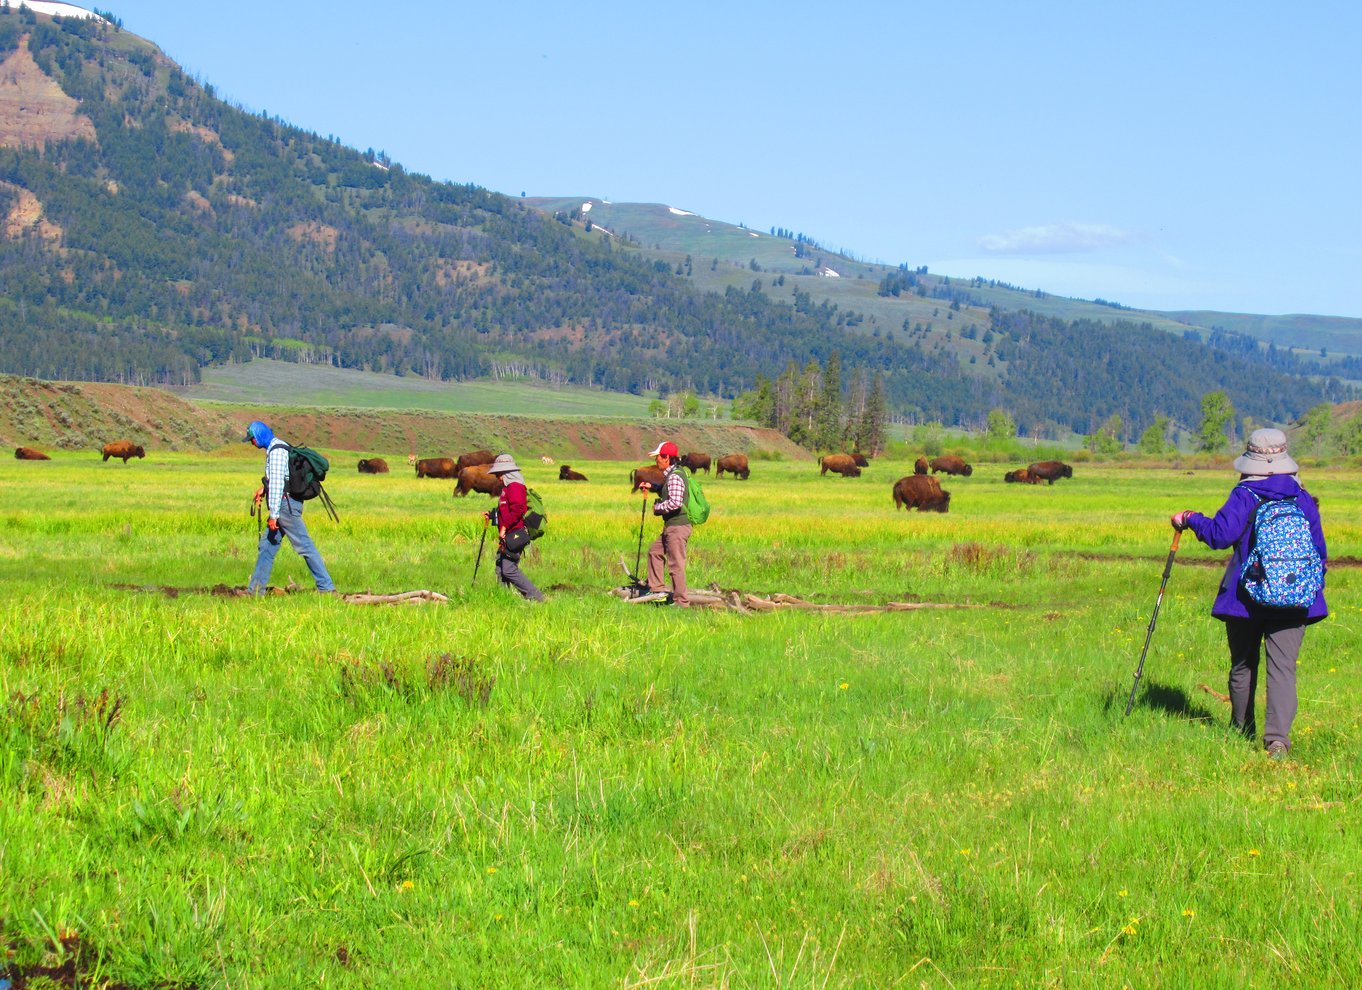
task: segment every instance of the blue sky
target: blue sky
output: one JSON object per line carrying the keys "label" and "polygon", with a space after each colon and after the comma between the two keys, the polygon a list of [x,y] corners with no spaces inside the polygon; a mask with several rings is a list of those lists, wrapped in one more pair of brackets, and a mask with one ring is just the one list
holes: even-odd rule
{"label": "blue sky", "polygon": [[1362,316],[1361,61],[1362,12],[1348,3],[1029,4],[984,2],[734,3],[398,3],[106,0],[108,9],[227,99],[363,149],[382,150],[411,170],[516,195],[578,195],[667,204],[752,228],[787,227],[865,258],[1151,308]]}

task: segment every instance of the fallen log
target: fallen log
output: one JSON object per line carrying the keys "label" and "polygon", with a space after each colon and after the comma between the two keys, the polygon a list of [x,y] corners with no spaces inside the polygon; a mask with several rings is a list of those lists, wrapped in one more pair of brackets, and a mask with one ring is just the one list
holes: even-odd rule
{"label": "fallen log", "polygon": [[[767,597],[712,586],[708,589],[693,589],[689,592],[690,608],[728,609],[734,611],[768,613],[791,610],[853,615],[937,609],[976,609],[988,606],[974,603],[890,602],[883,604],[821,604],[783,593],[776,593]],[[647,604],[637,597],[629,587],[611,589],[610,594],[621,599],[626,604]]]}
{"label": "fallen log", "polygon": [[341,596],[343,601],[352,604],[403,604],[446,603],[449,599],[444,595],[430,590],[418,590],[392,594],[374,594],[370,592],[348,594]]}

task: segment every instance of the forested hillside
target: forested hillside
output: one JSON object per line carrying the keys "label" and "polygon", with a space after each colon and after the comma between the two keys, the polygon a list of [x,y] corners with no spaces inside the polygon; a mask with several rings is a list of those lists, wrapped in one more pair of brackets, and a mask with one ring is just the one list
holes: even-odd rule
{"label": "forested hillside", "polygon": [[[1245,414],[1266,419],[1292,415],[1341,392],[1337,387],[1284,375],[1249,354],[1230,354],[1190,341],[1173,352],[1168,338],[1135,326],[1098,334],[1089,326],[1013,314],[1007,319],[942,296],[933,303],[957,318],[945,335],[919,334],[909,321],[881,332],[838,303],[752,284],[698,287],[671,264],[482,188],[434,182],[385,159],[220,101],[145,41],[102,22],[54,19],[0,6],[0,112],[16,91],[45,93],[54,130],[34,135],[30,122],[0,114],[0,370],[37,377],[175,384],[192,383],[203,365],[262,356],[448,379],[514,374],[635,392],[660,387],[732,396],[788,364],[839,356],[844,368],[882,374],[892,411],[958,423],[978,423],[992,406],[1012,408],[1023,429],[1043,421],[1087,432],[1110,414],[1194,416],[1194,391],[1222,387]],[[1196,366],[1195,388],[1165,389],[1172,362]]]}

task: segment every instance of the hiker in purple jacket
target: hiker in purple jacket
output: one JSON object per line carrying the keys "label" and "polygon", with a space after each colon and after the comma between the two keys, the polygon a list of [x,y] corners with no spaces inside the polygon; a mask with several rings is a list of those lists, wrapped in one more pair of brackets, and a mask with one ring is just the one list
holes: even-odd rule
{"label": "hiker in purple jacket", "polygon": [[1254,707],[1261,648],[1265,646],[1267,662],[1266,723],[1263,741],[1268,754],[1278,760],[1290,751],[1290,730],[1297,710],[1296,665],[1306,626],[1328,616],[1322,585],[1309,607],[1289,609],[1260,606],[1250,598],[1239,582],[1242,563],[1249,551],[1254,519],[1260,501],[1294,498],[1309,525],[1312,543],[1327,569],[1327,551],[1316,502],[1297,480],[1298,465],[1288,453],[1286,435],[1276,428],[1253,431],[1245,452],[1232,463],[1241,476],[1224,505],[1211,518],[1190,509],[1175,513],[1170,520],[1176,529],[1190,529],[1201,542],[1214,549],[1233,547],[1211,614],[1225,623],[1230,655],[1229,688],[1233,725],[1248,738],[1257,738]]}

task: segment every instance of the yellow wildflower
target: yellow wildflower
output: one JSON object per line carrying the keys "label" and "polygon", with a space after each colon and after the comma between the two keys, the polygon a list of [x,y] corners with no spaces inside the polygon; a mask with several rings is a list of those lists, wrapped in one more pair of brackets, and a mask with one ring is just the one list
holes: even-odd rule
{"label": "yellow wildflower", "polygon": [[1195,918],[1195,911],[1189,908],[1185,908],[1182,912],[1183,917],[1191,918]]}

